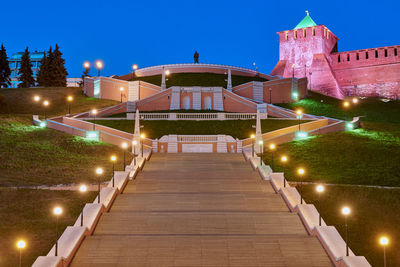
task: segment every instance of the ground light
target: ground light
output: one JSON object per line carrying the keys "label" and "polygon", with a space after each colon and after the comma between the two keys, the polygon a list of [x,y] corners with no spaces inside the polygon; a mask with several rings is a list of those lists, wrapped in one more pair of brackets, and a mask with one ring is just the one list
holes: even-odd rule
{"label": "ground light", "polygon": [[346,125],[346,129],[349,130],[353,130],[354,126],[354,124],[350,122],[347,122]]}
{"label": "ground light", "polygon": [[118,158],[114,155],[112,155],[110,159],[112,163],[112,169],[113,173],[112,180],[112,187],[114,187],[114,182],[115,184],[114,179],[115,174],[114,176],[115,168],[115,163],[117,159]]}
{"label": "ground light", "polygon": [[386,247],[389,243],[389,239],[385,236],[382,236],[379,240],[380,245],[383,247],[383,253],[384,263],[384,267],[386,267]]}
{"label": "ground light", "polygon": [[45,121],[41,121],[39,125],[40,127],[45,128],[47,126],[47,122]]}
{"label": "ground light", "polygon": [[73,96],[69,96],[67,97],[68,105],[68,114],[71,114],[71,110],[70,109],[71,103],[73,100]]}
{"label": "ground light", "polygon": [[[322,207],[321,209],[322,205],[320,199],[321,194],[323,193],[325,188],[324,187],[323,185],[317,185],[316,188],[316,190],[318,194],[318,204],[321,212],[322,209]],[[319,226],[321,226],[321,213],[320,211],[319,214]]]}
{"label": "ground light", "polygon": [[262,162],[264,162],[262,160],[264,147],[263,146],[263,141],[261,140],[259,141],[260,151],[260,166],[262,166]]}
{"label": "ground light", "polygon": [[100,177],[103,173],[103,169],[99,167],[99,168],[96,169],[96,173],[98,177],[98,203],[100,203]]}
{"label": "ground light", "polygon": [[19,267],[23,266],[22,265],[22,251],[26,246],[26,242],[23,240],[19,240],[16,245],[19,250]]}
{"label": "ground light", "polygon": [[59,217],[62,213],[62,208],[57,206],[53,209],[53,213],[56,217],[56,235],[55,252],[55,256],[58,256],[58,223]]}
{"label": "ground light", "polygon": [[[285,175],[285,164],[286,164],[288,160],[287,156],[283,155],[281,158],[281,162],[283,165],[283,172]],[[286,181],[285,177],[283,177],[284,183],[284,187],[286,187]]]}
{"label": "ground light", "polygon": [[351,211],[349,207],[346,206],[342,208],[342,211],[341,211],[344,216],[345,220],[345,235],[346,251],[346,256],[349,256],[348,238],[348,229],[347,218]]}
{"label": "ground light", "polygon": [[97,131],[86,131],[86,139],[88,139],[94,141],[98,141],[99,139],[99,132]]}
{"label": "ground light", "polygon": [[[81,186],[80,184],[79,190],[81,193],[85,193],[87,190],[87,189],[86,185],[82,184]],[[81,216],[81,228],[83,225],[84,209],[84,208],[83,206]]]}
{"label": "ground light", "polygon": [[254,150],[255,136],[254,134],[251,135],[252,143],[252,157],[254,157]]}
{"label": "ground light", "polygon": [[308,133],[303,131],[298,131],[297,133],[296,131],[295,137],[296,135],[296,139],[303,139],[308,137]]}
{"label": "ground light", "polygon": [[293,98],[297,100],[298,98],[298,93],[297,92],[293,92],[292,95]]}
{"label": "ground light", "polygon": [[133,149],[134,164],[135,167],[136,165],[136,148],[137,142],[135,139],[132,143]]}
{"label": "ground light", "polygon": [[129,145],[125,142],[124,141],[121,145],[121,146],[123,150],[123,167],[124,165],[123,171],[125,171],[126,165],[126,150],[128,146]]}
{"label": "ground light", "polygon": [[303,168],[299,168],[297,171],[297,172],[300,177],[300,204],[303,204],[302,191],[302,185],[303,177],[305,173],[305,170]]}

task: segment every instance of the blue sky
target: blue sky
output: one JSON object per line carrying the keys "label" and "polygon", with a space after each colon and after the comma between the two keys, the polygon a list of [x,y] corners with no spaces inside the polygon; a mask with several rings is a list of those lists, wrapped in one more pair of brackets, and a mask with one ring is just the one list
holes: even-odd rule
{"label": "blue sky", "polygon": [[48,49],[50,45],[59,44],[66,60],[69,77],[77,77],[81,75],[83,62],[87,60],[92,62],[101,58],[105,64],[103,75],[122,74],[129,72],[133,63],[143,67],[161,64],[192,62],[195,49],[200,53],[200,62],[232,65],[246,67],[251,67],[252,62],[256,62],[261,72],[269,73],[278,60],[278,37],[276,32],[293,28],[305,15],[305,10],[309,10],[311,16],[317,24],[324,24],[339,37],[339,51],[350,50],[400,44],[399,18],[400,1],[293,1],[190,1],[151,1],[147,0],[137,1],[106,0],[94,1],[17,1],[5,0],[2,4],[3,11],[0,20],[0,40],[6,47],[9,56],[14,52],[23,51],[27,45],[31,51]]}

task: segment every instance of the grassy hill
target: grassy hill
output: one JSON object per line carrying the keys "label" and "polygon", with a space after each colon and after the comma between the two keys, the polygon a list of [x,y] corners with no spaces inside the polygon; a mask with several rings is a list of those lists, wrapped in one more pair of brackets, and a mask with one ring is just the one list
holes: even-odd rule
{"label": "grassy hill", "polygon": [[[166,82],[167,87],[176,86],[194,86],[217,87],[227,87],[227,75],[222,74],[206,73],[177,73],[175,74],[171,74],[166,77],[168,79]],[[259,77],[240,76],[236,75],[232,75],[232,86],[235,86],[252,81],[267,81],[266,79]],[[160,86],[161,84],[161,75],[155,75],[153,76],[141,77],[137,77],[131,80],[139,80],[154,84]]]}

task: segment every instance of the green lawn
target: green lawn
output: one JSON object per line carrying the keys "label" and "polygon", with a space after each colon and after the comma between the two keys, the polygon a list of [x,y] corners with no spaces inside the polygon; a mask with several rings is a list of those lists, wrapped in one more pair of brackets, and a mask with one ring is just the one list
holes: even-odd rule
{"label": "green lawn", "polygon": [[[0,242],[0,266],[18,266],[19,252],[16,247],[17,240],[22,239],[26,240],[27,246],[23,251],[23,262],[22,266],[31,266],[38,256],[47,254],[55,242],[55,219],[51,211],[57,204],[63,208],[63,213],[59,221],[59,233],[62,233],[67,226],[73,224],[78,217],[85,203],[95,200],[96,192],[87,192],[84,196],[77,192],[67,191],[33,190],[21,189],[17,190],[9,189],[0,189],[0,231],[1,235]],[[24,174],[29,176],[29,171]]]}
{"label": "green lawn", "polygon": [[400,253],[398,253],[400,246],[400,215],[398,211],[400,204],[400,190],[392,189],[394,190],[371,188],[363,188],[352,186],[326,186],[319,205],[315,191],[315,186],[309,185],[303,186],[304,197],[307,203],[315,204],[317,208],[328,225],[332,225],[336,227],[343,237],[345,236],[344,219],[340,212],[341,208],[346,205],[351,208],[351,214],[349,217],[349,246],[356,254],[365,256],[372,266],[383,266],[383,251],[378,242],[379,237],[386,234],[390,240],[390,244],[387,250],[387,266],[400,266]]}
{"label": "green lawn", "polygon": [[[96,108],[98,109],[109,106],[119,104],[118,101],[98,99],[84,96],[82,92],[82,88],[73,88],[69,87],[67,88],[61,87],[63,88],[20,88],[0,89],[0,99],[2,95],[6,102],[6,104],[0,104],[0,113],[19,114],[37,114],[44,117],[44,112],[43,101],[47,99],[50,103],[46,111],[48,116],[53,116],[64,115],[68,113],[68,109],[67,96],[73,96],[73,100],[71,103],[71,113],[75,113],[84,112]],[[32,99],[37,95],[41,97],[41,101],[37,103]]]}
{"label": "green lawn", "polygon": [[109,180],[112,175],[112,166],[108,158],[113,154],[116,154],[119,160],[116,165],[116,169],[122,169],[122,153],[120,148],[109,144],[87,140],[50,129],[45,129],[31,125],[31,120],[28,115],[22,116],[0,115],[0,186],[54,185],[57,184],[80,183],[82,182],[91,183],[95,182],[97,178],[94,171],[97,166],[103,166],[105,171],[102,180]]}
{"label": "green lawn", "polygon": [[[210,135],[223,134],[230,135],[236,138],[242,139],[250,137],[251,134],[255,132],[255,129],[251,126],[256,124],[256,120],[238,120],[216,121],[176,121],[159,120],[155,121],[141,121],[141,124],[145,126],[141,131],[149,138],[153,139],[163,137],[161,136],[170,134],[193,135]],[[96,120],[96,123],[127,132],[133,133],[134,129],[134,120]],[[262,131],[265,132],[271,131],[297,124],[298,120],[279,120],[274,119],[270,120],[262,120]]]}
{"label": "green lawn", "polygon": [[[199,86],[216,87],[220,87],[227,88],[227,75],[222,74],[206,73],[178,73],[176,74],[171,74],[166,78],[168,79],[166,82],[167,87],[176,86]],[[235,86],[252,81],[267,81],[266,79],[259,77],[240,76],[236,75],[232,75],[232,86]],[[153,76],[141,77],[137,77],[131,80],[139,80],[154,84],[160,86],[161,84],[161,75],[155,75]]]}

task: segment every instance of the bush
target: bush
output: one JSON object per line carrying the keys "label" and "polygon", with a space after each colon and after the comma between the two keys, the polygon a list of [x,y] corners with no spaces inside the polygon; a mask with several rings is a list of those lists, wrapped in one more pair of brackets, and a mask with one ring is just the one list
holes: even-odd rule
{"label": "bush", "polygon": [[8,113],[8,104],[6,99],[4,95],[0,94],[0,113]]}

